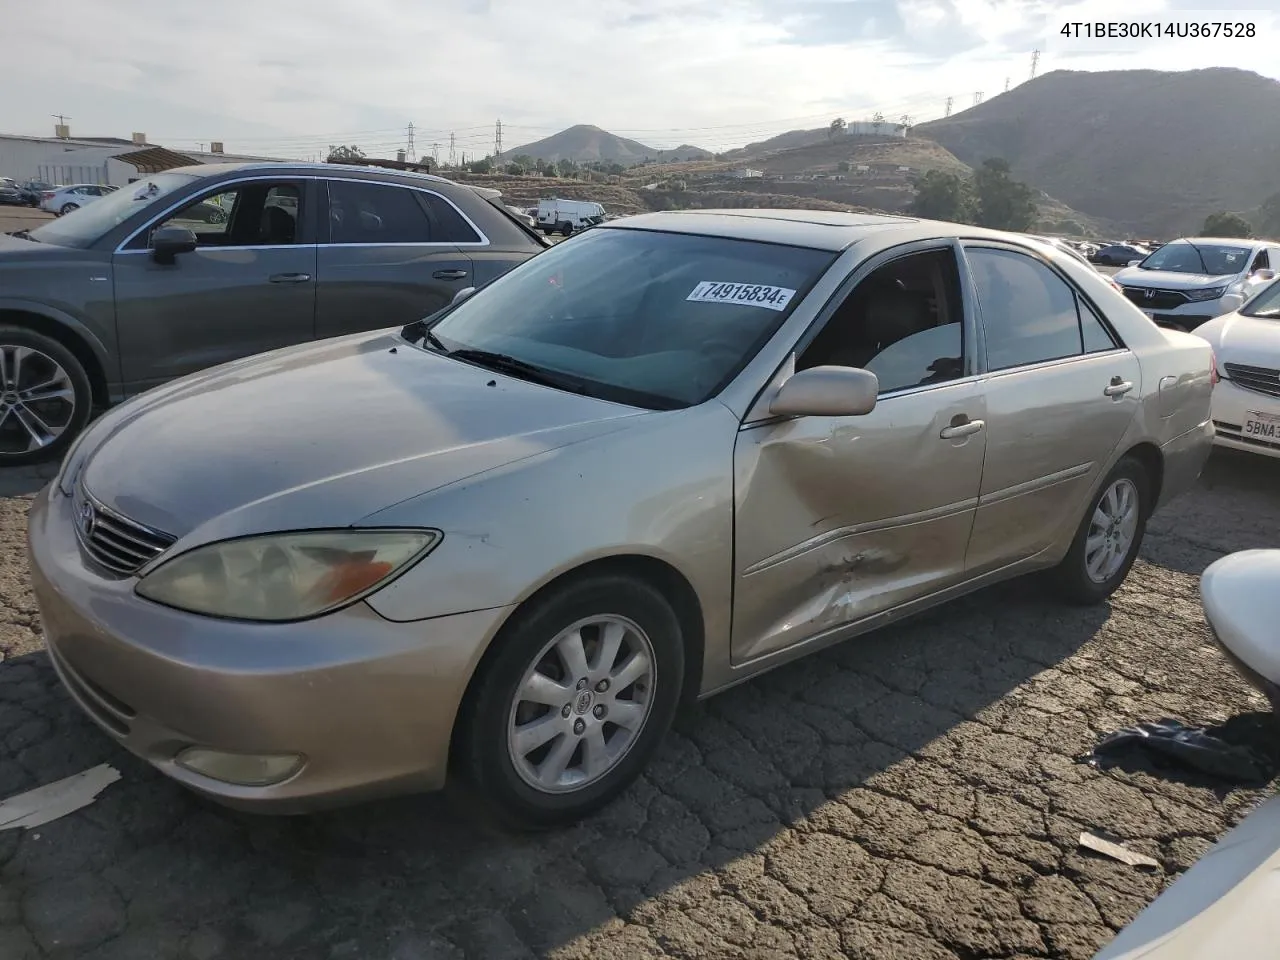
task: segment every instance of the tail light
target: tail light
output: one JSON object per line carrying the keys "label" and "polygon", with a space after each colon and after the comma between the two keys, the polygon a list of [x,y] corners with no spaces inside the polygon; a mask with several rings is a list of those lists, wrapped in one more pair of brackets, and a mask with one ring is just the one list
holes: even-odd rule
{"label": "tail light", "polygon": [[46,200],[50,199],[55,195],[55,191],[42,191],[42,199]]}
{"label": "tail light", "polygon": [[1216,386],[1220,380],[1216,358],[1216,355],[1212,348],[1210,348],[1211,358],[1211,386]]}

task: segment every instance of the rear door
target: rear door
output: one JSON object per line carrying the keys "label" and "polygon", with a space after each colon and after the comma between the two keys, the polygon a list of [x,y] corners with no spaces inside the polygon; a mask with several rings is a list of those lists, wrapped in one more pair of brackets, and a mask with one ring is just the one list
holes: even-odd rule
{"label": "rear door", "polygon": [[458,291],[474,284],[474,264],[459,246],[459,240],[482,241],[481,235],[449,201],[433,191],[391,183],[336,177],[323,183],[327,191],[327,213],[323,229],[328,232],[319,249],[316,318],[316,336],[324,338],[402,325],[426,316],[448,305]]}
{"label": "rear door", "polygon": [[1027,252],[997,244],[969,243],[964,251],[980,313],[986,365],[986,452],[977,512],[966,558],[966,573],[979,574],[1035,555],[1060,542],[1061,535],[1075,529],[1101,472],[1138,412],[1142,392],[1138,360],[1121,343],[1083,296],[1048,262]]}
{"label": "rear door", "polygon": [[[284,177],[257,179],[210,187],[129,240],[113,257],[117,322],[123,377],[130,392],[231,360],[313,339],[314,326],[316,251],[311,214],[314,181]],[[198,248],[166,264],[156,262],[150,252],[150,238],[162,226],[184,227],[196,233]],[[208,216],[214,208],[229,211],[222,219]]]}

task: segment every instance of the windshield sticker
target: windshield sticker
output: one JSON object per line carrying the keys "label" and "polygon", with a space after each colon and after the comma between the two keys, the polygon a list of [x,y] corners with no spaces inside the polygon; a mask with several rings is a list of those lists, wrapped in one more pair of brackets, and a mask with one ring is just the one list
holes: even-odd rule
{"label": "windshield sticker", "polygon": [[760,307],[777,311],[784,310],[796,291],[788,288],[758,284],[712,281],[704,281],[697,284],[692,292],[686,297],[686,301],[697,302],[729,303]]}

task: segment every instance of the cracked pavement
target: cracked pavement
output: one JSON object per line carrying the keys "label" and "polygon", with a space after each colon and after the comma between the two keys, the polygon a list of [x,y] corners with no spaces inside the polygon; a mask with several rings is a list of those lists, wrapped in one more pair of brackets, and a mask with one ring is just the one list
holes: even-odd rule
{"label": "cracked pavement", "polygon": [[[781,669],[690,709],[642,780],[615,805],[584,824],[549,836],[513,837],[486,832],[457,812],[447,796],[405,798],[304,818],[255,817],[219,809],[160,777],[93,727],[62,692],[43,653],[22,550],[27,497],[50,471],[10,471],[0,489],[0,798],[110,761],[124,774],[89,807],[32,831],[0,831],[0,958],[373,960],[661,957],[700,958],[1089,958],[1262,798],[1260,792],[1135,772],[1097,772],[1073,759],[1118,726],[1168,715],[1201,724],[1265,708],[1212,645],[1200,610],[1196,578],[1208,562],[1229,551],[1276,544],[1280,529],[1280,462],[1217,451],[1198,489],[1154,518],[1139,563],[1111,605],[1083,610],[1058,605],[1033,581],[1012,582]],[[1084,829],[1113,834],[1162,864],[1155,872],[1129,867],[1077,849],[1077,836]]]}

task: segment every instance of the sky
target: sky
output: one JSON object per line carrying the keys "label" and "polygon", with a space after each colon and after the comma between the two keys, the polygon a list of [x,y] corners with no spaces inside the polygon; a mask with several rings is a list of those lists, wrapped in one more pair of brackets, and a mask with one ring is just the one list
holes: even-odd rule
{"label": "sky", "polygon": [[[358,144],[369,156],[393,156],[414,123],[416,153],[446,156],[451,132],[457,153],[480,157],[493,149],[495,120],[502,121],[504,150],[575,124],[590,123],[661,149],[686,142],[721,151],[792,129],[825,126],[833,117],[927,120],[942,116],[949,96],[956,112],[1030,78],[1033,50],[1041,50],[1037,71],[1240,67],[1280,79],[1280,0],[1251,0],[1256,9],[1204,11],[1204,0],[1126,0],[1123,16],[1111,0],[464,0],[226,0],[158,5],[154,0],[60,0],[53,15],[22,18],[20,42],[7,44],[0,65],[0,132],[50,135],[58,113],[68,117],[73,136],[123,136],[144,131],[151,142],[189,150],[219,139],[231,153],[322,159],[330,144]],[[1119,20],[1134,23],[1182,21],[1253,24],[1255,37],[1094,40],[1062,36],[1063,24]]]}

